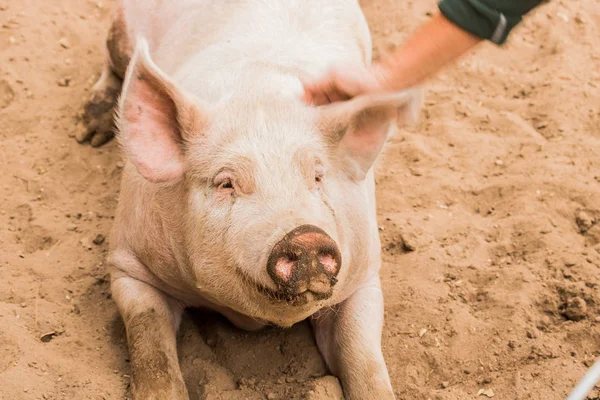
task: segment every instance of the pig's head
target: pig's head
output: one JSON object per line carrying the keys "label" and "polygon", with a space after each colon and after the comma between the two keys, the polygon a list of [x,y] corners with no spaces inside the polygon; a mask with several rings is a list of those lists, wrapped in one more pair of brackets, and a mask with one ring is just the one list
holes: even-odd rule
{"label": "pig's head", "polygon": [[323,107],[310,107],[293,98],[254,96],[250,92],[230,98],[222,104],[209,106],[178,86],[151,61],[144,44],[137,48],[125,81],[120,107],[120,140],[126,155],[145,179],[161,187],[162,191],[184,194],[184,199],[173,196],[162,208],[168,217],[180,222],[190,274],[197,280],[192,284],[215,302],[247,315],[282,326],[288,326],[348,296],[370,268],[376,268],[379,243],[371,193],[373,184],[371,168],[386,139],[389,125],[395,120],[415,115],[418,100],[410,93],[367,96]]}

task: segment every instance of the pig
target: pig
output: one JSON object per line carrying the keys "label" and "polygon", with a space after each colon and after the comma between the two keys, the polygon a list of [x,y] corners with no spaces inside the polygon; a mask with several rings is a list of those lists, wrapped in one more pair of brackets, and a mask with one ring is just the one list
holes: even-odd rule
{"label": "pig", "polygon": [[356,0],[227,0],[121,0],[107,38],[106,65],[86,107],[87,132],[79,138],[100,145],[111,137],[112,105],[115,101],[117,138],[125,157],[119,201],[111,237],[109,258],[112,294],[125,325],[131,364],[131,391],[134,399],[189,399],[176,352],[176,334],[185,307],[197,307],[219,312],[238,328],[254,331],[270,325],[286,328],[309,318],[319,349],[330,371],[340,379],[347,400],[395,399],[382,351],[383,299],[379,275],[381,260],[375,198],[374,163],[395,126],[415,121],[421,103],[420,90],[364,95],[345,102],[316,107],[302,102],[303,81],[323,74],[334,64],[368,65],[371,61],[371,40],[367,23]]}

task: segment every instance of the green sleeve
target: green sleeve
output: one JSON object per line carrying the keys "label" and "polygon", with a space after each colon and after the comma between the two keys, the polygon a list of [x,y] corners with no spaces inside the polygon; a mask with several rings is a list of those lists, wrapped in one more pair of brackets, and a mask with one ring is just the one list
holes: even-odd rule
{"label": "green sleeve", "polygon": [[503,44],[506,40],[511,30],[522,21],[522,16],[543,2],[545,0],[442,0],[439,4],[439,8],[442,14],[451,21],[463,29],[483,39],[489,40],[497,44]]}

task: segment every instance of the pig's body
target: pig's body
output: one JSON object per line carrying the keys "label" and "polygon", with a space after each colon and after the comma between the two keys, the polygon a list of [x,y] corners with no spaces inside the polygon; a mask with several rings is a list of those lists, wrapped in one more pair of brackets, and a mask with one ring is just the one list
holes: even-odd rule
{"label": "pig's body", "polygon": [[93,90],[97,98],[114,96],[117,74],[125,78],[120,104],[119,135],[127,157],[117,215],[111,241],[112,291],[126,325],[132,363],[132,391],[135,399],[184,399],[188,397],[177,362],[175,335],[184,307],[205,307],[222,313],[240,328],[255,330],[269,323],[286,327],[311,316],[317,342],[330,369],[340,377],[347,399],[394,399],[380,345],[383,304],[379,280],[380,248],[375,211],[374,180],[371,166],[382,145],[395,110],[409,103],[406,96],[373,97],[319,110],[301,103],[301,78],[321,74],[334,63],[368,64],[371,57],[371,43],[366,23],[356,0],[223,1],[219,0],[159,1],[130,0],[123,3],[109,36],[110,67]]}
{"label": "pig's body", "polygon": [[[131,38],[140,34],[147,38],[153,61],[180,86],[210,105],[229,102],[244,103],[243,107],[234,106],[239,117],[249,119],[260,113],[268,114],[272,102],[278,101],[282,113],[295,111],[299,106],[302,89],[298,76],[302,74],[312,76],[322,74],[333,62],[369,63],[371,44],[366,22],[355,0],[339,0],[323,3],[318,0],[296,0],[273,2],[253,0],[219,1],[182,1],[182,7],[173,8],[169,1],[125,1],[124,12]],[[176,255],[186,255],[188,247],[186,243],[171,242],[184,222],[173,220],[187,215],[170,212],[178,206],[168,199],[158,200],[161,187],[141,179],[130,163],[124,173],[121,197],[128,200],[120,202],[115,234],[115,254],[130,254],[143,260],[146,269],[125,271],[128,275],[143,274],[143,280],[154,279],[158,287],[190,306],[204,306],[210,304],[190,275],[193,262],[198,270],[203,270],[202,260],[177,259]],[[285,305],[266,316],[266,309],[259,307],[245,310],[247,317],[237,316],[253,326],[257,319],[288,326],[311,315],[315,309],[290,308]],[[372,176],[364,182],[361,196],[368,200],[369,218],[359,218],[370,225],[363,250],[371,255],[374,269],[378,268],[379,244],[375,215],[375,202]],[[361,278],[323,305],[337,304],[353,292]],[[229,286],[233,299],[243,298],[245,293],[235,293],[235,286]],[[165,216],[157,211],[156,203],[164,204]],[[223,303],[226,299],[213,299],[213,303]],[[169,232],[164,231],[167,225],[175,226]]]}

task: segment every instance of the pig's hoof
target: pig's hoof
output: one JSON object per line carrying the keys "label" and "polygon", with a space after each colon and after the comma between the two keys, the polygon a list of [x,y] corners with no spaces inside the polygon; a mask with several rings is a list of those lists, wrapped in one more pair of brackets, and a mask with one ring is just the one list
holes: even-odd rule
{"label": "pig's hoof", "polygon": [[110,140],[114,135],[115,126],[114,117],[114,107],[121,88],[121,81],[111,72],[105,71],[100,79],[93,88],[91,97],[84,107],[82,119],[85,128],[80,130],[76,134],[76,138],[78,142],[82,143],[89,140],[93,147],[98,147]]}

